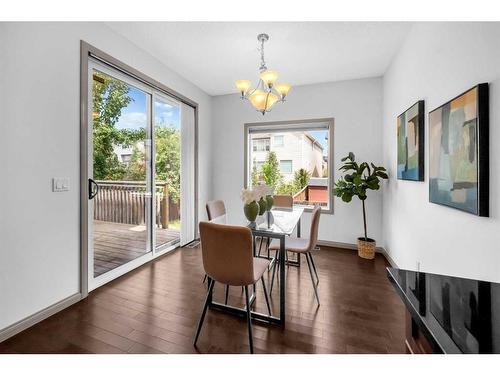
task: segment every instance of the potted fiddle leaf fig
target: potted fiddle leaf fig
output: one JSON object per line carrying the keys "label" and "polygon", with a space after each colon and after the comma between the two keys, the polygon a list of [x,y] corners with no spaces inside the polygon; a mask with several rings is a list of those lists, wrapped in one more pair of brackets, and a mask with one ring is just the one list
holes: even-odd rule
{"label": "potted fiddle leaf fig", "polygon": [[341,198],[344,202],[349,203],[353,197],[357,197],[362,201],[364,232],[364,237],[359,237],[357,243],[359,256],[366,259],[373,259],[375,254],[375,249],[376,243],[374,239],[368,237],[367,233],[366,214],[365,202],[368,190],[378,190],[380,187],[380,180],[389,178],[384,167],[376,166],[373,163],[363,162],[359,164],[355,161],[355,154],[349,151],[349,155],[340,160],[344,163],[339,169],[345,173],[335,184],[333,189],[334,195]]}

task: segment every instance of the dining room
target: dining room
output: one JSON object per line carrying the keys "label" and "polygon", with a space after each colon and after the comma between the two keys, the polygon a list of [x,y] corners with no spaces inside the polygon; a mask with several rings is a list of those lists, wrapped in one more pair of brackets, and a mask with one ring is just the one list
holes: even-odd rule
{"label": "dining room", "polygon": [[416,357],[409,354],[500,354],[500,295],[497,191],[500,156],[495,146],[500,95],[500,56],[497,46],[500,35],[499,22],[400,20],[319,21],[179,20],[118,20],[111,19],[86,22],[0,22],[0,80],[3,126],[0,147],[6,156],[0,174],[5,178],[0,203],[0,361],[30,354],[70,354],[84,362],[95,354],[125,354],[113,364],[124,368],[129,360],[173,361],[181,357],[180,367],[200,361],[223,361],[202,364],[201,371],[252,371],[267,360],[268,371],[324,369],[342,371],[324,361],[401,360],[404,365],[350,366],[365,373],[412,367]]}

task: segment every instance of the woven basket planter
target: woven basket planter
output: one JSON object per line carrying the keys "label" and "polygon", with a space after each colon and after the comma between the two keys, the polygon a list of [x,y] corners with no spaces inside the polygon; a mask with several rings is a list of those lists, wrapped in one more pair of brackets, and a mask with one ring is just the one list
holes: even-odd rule
{"label": "woven basket planter", "polygon": [[364,238],[365,237],[359,237],[357,241],[357,243],[358,253],[359,257],[366,259],[374,259],[375,255],[376,240],[369,238],[368,237],[366,242]]}

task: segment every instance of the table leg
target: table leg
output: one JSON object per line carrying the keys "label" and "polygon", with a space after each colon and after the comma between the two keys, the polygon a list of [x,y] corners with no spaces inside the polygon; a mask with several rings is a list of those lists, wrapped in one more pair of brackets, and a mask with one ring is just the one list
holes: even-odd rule
{"label": "table leg", "polygon": [[[299,218],[297,226],[297,237],[300,238],[301,236],[301,218]],[[300,260],[300,255],[298,252],[297,254],[297,259],[298,267],[300,267],[301,259]]]}

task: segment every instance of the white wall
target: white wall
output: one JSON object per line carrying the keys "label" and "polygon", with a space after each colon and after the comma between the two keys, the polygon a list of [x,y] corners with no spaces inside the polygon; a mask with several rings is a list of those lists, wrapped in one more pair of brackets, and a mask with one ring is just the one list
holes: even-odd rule
{"label": "white wall", "polygon": [[[500,149],[496,146],[500,140],[500,131],[498,125],[500,109],[500,51],[498,47],[500,38],[500,23],[424,23],[415,25],[384,77],[383,144],[384,164],[389,168],[392,178],[384,192],[384,245],[389,254],[400,267],[414,269],[418,260],[423,271],[496,281],[500,281],[500,219],[499,181],[500,171]],[[428,197],[428,112],[480,82],[490,82],[490,218],[482,218],[453,209],[430,203]],[[425,135],[425,182],[399,181],[395,179],[397,159],[396,128],[396,117],[413,103],[421,99],[426,100]]]}
{"label": "white wall", "polygon": [[[200,138],[199,153],[200,167],[199,185],[200,219],[205,217],[204,202],[211,197],[210,167],[211,163],[210,140],[211,98],[198,88],[169,69],[163,64],[104,25],[95,23],[0,23],[0,161],[0,329],[20,320],[79,291],[80,272],[79,227],[79,120],[80,39],[84,40],[197,102],[199,106],[199,120]],[[51,193],[51,178],[55,176],[70,176],[71,191],[63,193]]]}
{"label": "white wall", "polygon": [[[212,168],[213,180],[213,198],[225,200],[229,215],[237,221],[244,221],[242,203],[239,197],[244,181],[244,123],[248,122],[294,120],[331,117],[335,118],[334,141],[334,179],[339,177],[338,169],[341,158],[352,150],[360,160],[368,160],[378,164],[382,161],[381,136],[382,80],[378,78],[366,79],[293,87],[285,104],[277,104],[273,111],[263,116],[252,108],[248,102],[242,102],[237,94],[213,97],[212,120],[213,131],[212,142],[214,151]],[[349,205],[344,203],[339,199],[335,199],[333,215],[323,215],[320,224],[319,239],[347,243],[355,243],[358,236],[362,234],[362,214],[360,201],[355,200]],[[370,193],[367,206],[369,235],[382,241],[382,203],[381,192]],[[302,228],[309,228],[309,214],[305,214]]]}

